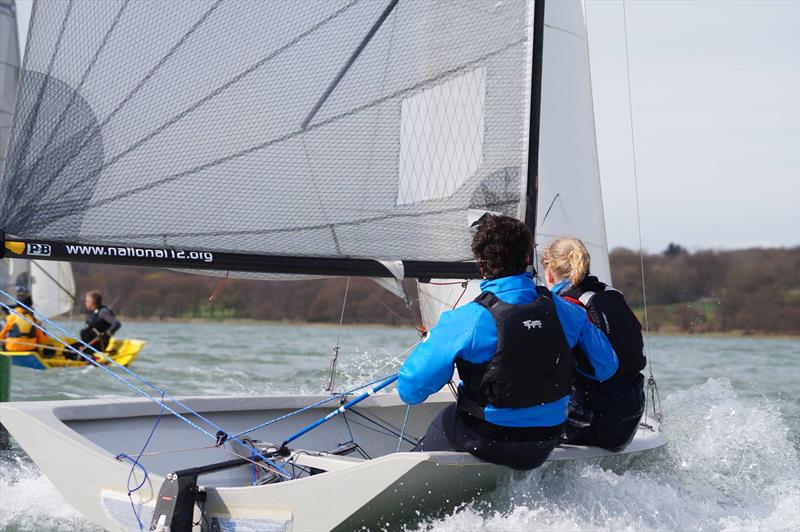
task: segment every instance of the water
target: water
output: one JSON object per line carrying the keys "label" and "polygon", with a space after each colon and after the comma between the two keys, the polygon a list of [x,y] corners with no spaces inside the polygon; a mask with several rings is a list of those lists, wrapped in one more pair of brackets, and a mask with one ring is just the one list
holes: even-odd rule
{"label": "water", "polygon": [[[426,522],[422,528],[435,531],[490,530],[800,530],[800,340],[658,336],[651,339],[654,369],[664,403],[666,448],[643,456],[554,465],[529,473],[521,473],[484,499],[461,507],[444,518]],[[124,335],[149,341],[134,370],[174,393],[196,395],[315,393],[323,387],[337,327],[323,326],[125,323]],[[0,454],[0,530],[93,530],[92,525],[70,507],[23,453],[17,450]],[[339,384],[341,388],[395,371],[403,351],[416,341],[414,330],[378,327],[346,327],[342,329]],[[91,398],[134,394],[95,368],[43,372],[15,369],[12,391],[14,400]],[[400,522],[390,528],[404,528]]]}

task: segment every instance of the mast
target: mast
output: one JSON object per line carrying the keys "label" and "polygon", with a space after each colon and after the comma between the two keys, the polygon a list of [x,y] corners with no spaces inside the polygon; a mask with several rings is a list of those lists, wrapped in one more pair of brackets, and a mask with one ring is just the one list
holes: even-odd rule
{"label": "mast", "polygon": [[540,121],[542,72],[544,28],[545,0],[535,0],[534,9],[532,52],[531,92],[529,130],[526,199],[525,223],[529,228],[535,239],[538,195]]}

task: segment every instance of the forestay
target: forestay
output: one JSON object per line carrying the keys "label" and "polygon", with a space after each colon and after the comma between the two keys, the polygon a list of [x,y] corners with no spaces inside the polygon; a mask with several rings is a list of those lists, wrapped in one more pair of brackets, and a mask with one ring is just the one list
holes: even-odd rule
{"label": "forestay", "polygon": [[[0,227],[7,239],[59,245],[41,248],[5,246],[13,252],[58,258],[233,270],[356,275],[357,260],[403,260],[406,276],[474,274],[474,266],[454,265],[470,259],[469,212],[490,210],[523,217],[528,153],[532,39],[532,5],[528,2],[423,2],[358,0],[318,2],[274,1],[259,5],[237,0],[170,2],[52,0],[35,4],[9,153],[0,188]],[[414,260],[437,264],[433,271],[410,268]],[[298,258],[316,261],[315,268],[297,268]],[[264,263],[260,257],[291,258]]]}

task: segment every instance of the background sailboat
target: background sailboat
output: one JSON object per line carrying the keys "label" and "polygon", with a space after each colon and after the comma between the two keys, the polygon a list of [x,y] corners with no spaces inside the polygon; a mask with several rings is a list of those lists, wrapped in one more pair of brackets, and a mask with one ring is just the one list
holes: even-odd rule
{"label": "background sailboat", "polygon": [[[469,248],[471,221],[487,210],[517,215],[537,231],[578,233],[595,246],[597,275],[607,276],[583,16],[578,2],[500,2],[496,3],[360,1],[318,3],[272,2],[255,11],[245,2],[148,3],[123,0],[103,3],[68,1],[35,4],[11,145],[1,186],[0,223],[11,256],[270,274],[358,275],[391,279],[463,279],[477,276]],[[108,529],[124,529],[163,515],[154,508],[159,489],[171,489],[173,471],[239,457],[232,467],[202,469],[203,500],[192,499],[188,507],[202,513],[199,528],[238,526],[308,529],[352,528],[457,503],[493,486],[506,470],[462,453],[408,453],[437,411],[454,399],[448,390],[409,411],[395,394],[376,394],[309,432],[302,431],[345,395],[174,399],[158,386],[116,366],[108,373],[150,400],[15,403],[1,407],[2,421],[70,503]],[[626,452],[641,452],[664,444],[657,431],[643,428]],[[571,446],[554,451],[553,460],[608,456],[604,450]],[[146,456],[130,457],[130,442],[153,430]],[[292,442],[287,456],[273,454],[265,442]],[[132,461],[139,490],[124,484],[132,470]],[[72,458],[68,462],[50,452],[54,444]]]}

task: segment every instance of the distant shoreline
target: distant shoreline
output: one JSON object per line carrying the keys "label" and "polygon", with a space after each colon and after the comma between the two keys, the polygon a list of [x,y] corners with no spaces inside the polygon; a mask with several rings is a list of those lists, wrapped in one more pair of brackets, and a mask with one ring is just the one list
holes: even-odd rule
{"label": "distant shoreline", "polygon": [[[302,326],[325,327],[338,327],[340,324],[333,322],[312,322],[297,320],[266,320],[246,318],[179,318],[167,317],[163,318],[153,317],[150,318],[119,316],[120,321],[124,324],[125,322],[136,323],[160,323],[183,324],[219,324],[242,325],[279,325]],[[352,322],[345,322],[341,325],[346,327],[383,328],[405,328],[412,329],[411,324],[372,323]]]}
{"label": "distant shoreline", "polygon": [[[223,318],[219,319],[207,318],[174,318],[170,317],[162,318],[153,317],[149,318],[120,316],[121,322],[140,323],[200,324],[214,323],[219,324],[244,325],[284,325],[301,327],[305,326],[318,327],[338,327],[338,323],[330,322],[312,322],[296,320],[264,320],[244,318]],[[712,332],[655,331],[648,333],[653,336],[695,337],[712,338],[716,337],[723,338],[785,339],[800,340],[800,335],[793,335],[784,333],[752,332],[741,331]],[[373,328],[412,329],[411,324],[404,324],[345,322],[342,326],[358,328]]]}

